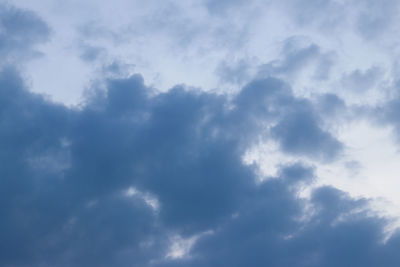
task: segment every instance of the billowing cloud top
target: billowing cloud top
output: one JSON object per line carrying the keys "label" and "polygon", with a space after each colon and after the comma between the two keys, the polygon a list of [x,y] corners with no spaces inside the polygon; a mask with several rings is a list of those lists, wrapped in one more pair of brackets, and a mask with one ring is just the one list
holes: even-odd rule
{"label": "billowing cloud top", "polygon": [[[76,57],[86,64],[97,66],[79,106],[51,101],[51,96],[32,91],[30,80],[31,66],[47,55],[41,48],[58,29],[53,29],[33,11],[1,3],[0,16],[0,113],[0,265],[8,267],[31,266],[48,267],[127,266],[297,266],[301,267],[338,266],[399,266],[400,233],[392,223],[393,217],[384,216],[373,208],[375,194],[354,196],[354,192],[328,179],[333,175],[339,182],[352,179],[344,175],[360,173],[369,159],[359,158],[352,132],[358,124],[367,122],[376,129],[390,129],[395,147],[400,139],[398,80],[389,79],[384,65],[339,72],[334,69],[340,57],[337,51],[327,50],[303,37],[284,38],[280,58],[263,62],[243,57],[238,61],[225,58],[214,65],[222,90],[204,90],[183,84],[160,90],[144,81],[146,77],[131,72],[132,63],[117,59],[110,62],[107,47],[94,47],[78,40]],[[299,27],[320,28],[335,32],[349,15],[340,1],[310,1],[305,5],[300,1],[283,1],[272,5],[278,10],[285,10]],[[348,1],[356,14],[352,24],[360,38],[369,39],[385,34],[381,29],[390,31],[394,14],[380,15],[396,5],[389,1],[377,6],[384,10],[373,14],[363,1]],[[243,18],[236,9],[258,8],[258,1],[198,1],[205,15],[217,20],[214,30],[218,33],[219,19],[234,14],[233,18]],[[120,35],[133,33],[131,28],[116,33],[92,23],[78,28],[79,35],[86,31],[88,38],[104,38],[115,43],[127,41]],[[188,21],[189,33],[179,40],[180,48],[187,54],[193,40],[204,34],[196,18]],[[215,50],[220,51],[238,28],[215,40]],[[147,30],[156,32],[165,19],[152,18]],[[308,86],[325,85],[327,90],[312,90]],[[167,35],[176,37],[176,28],[170,27]],[[370,101],[369,96],[377,91],[383,93]],[[244,36],[251,35],[251,27],[244,30]],[[239,40],[233,47],[243,46]]]}

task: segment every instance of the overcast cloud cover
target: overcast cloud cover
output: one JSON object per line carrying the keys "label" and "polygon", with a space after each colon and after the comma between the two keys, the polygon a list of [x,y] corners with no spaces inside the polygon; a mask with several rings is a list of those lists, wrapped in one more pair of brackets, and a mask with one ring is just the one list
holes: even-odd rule
{"label": "overcast cloud cover", "polygon": [[396,0],[302,0],[264,1],[252,0],[134,1],[16,0],[0,2],[0,266],[10,267],[185,266],[236,266],[307,267],[368,266],[397,267],[400,263],[400,229],[399,165],[400,132],[399,55],[400,3]]}

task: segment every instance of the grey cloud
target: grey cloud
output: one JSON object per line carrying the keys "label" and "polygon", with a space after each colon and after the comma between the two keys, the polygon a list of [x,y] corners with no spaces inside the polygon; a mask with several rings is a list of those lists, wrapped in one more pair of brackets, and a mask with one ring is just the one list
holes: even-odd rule
{"label": "grey cloud", "polygon": [[[316,111],[316,109],[309,100],[301,98],[296,98],[291,94],[291,90],[289,86],[281,81],[271,78],[250,83],[241,91],[236,100],[236,103],[239,111],[250,117],[242,120],[256,119],[256,121],[261,122],[266,119],[276,124],[270,130],[271,137],[275,138],[280,144],[283,151],[291,154],[304,156],[323,161],[328,161],[333,160],[339,156],[344,146],[328,132],[321,129],[322,122],[322,118]],[[332,98],[330,99],[321,99],[321,104],[325,104],[335,105],[341,103],[334,103],[334,100],[341,101]]]}
{"label": "grey cloud", "polygon": [[318,95],[318,99],[316,107],[319,113],[323,116],[334,117],[338,117],[346,113],[347,109],[346,105],[343,99],[342,99],[336,95],[331,93],[326,93],[328,94],[323,94],[319,96]]}
{"label": "grey cloud", "polygon": [[0,3],[0,55],[2,58],[2,64],[9,63],[20,63],[20,61],[31,58],[40,54],[35,48],[35,45],[45,42],[49,39],[50,29],[44,21],[34,13],[30,11],[13,7],[9,5]]}
{"label": "grey cloud", "polygon": [[343,75],[341,82],[344,89],[359,93],[363,93],[376,86],[380,79],[383,75],[383,71],[381,68],[374,66],[364,71],[358,70],[354,70],[353,72]]}
{"label": "grey cloud", "polygon": [[[314,102],[294,96],[289,85],[281,80],[272,77],[251,81],[231,100],[224,96],[177,86],[164,93],[155,94],[154,89],[146,86],[140,74],[124,78],[110,78],[102,85],[106,90],[94,88],[79,109],[57,104],[29,91],[16,69],[9,66],[0,70],[0,202],[0,265],[8,267],[53,266],[214,266],[397,266],[399,261],[397,250],[400,238],[397,232],[385,243],[381,243],[386,220],[367,214],[368,200],[351,198],[341,191],[328,187],[321,187],[312,191],[310,200],[300,199],[297,191],[317,179],[313,168],[299,162],[279,167],[278,176],[256,184],[256,169],[242,162],[243,152],[261,138],[278,140],[283,152],[320,161],[334,160],[340,155],[341,145],[330,133],[322,128],[324,116],[321,111],[321,105],[333,113],[344,105],[336,95],[325,95]],[[287,50],[289,57],[276,70],[293,71],[318,53],[318,48],[312,45],[303,50]],[[188,238],[201,235],[189,251],[190,257],[174,259],[166,257],[171,248],[172,235]],[[45,39],[45,30],[35,30],[30,39],[29,48]],[[36,16],[19,10],[23,27],[30,20],[33,26],[39,21]],[[160,205],[155,209],[146,197],[148,193]],[[393,114],[387,117],[395,120],[397,104],[393,103]],[[129,187],[139,193],[126,194]],[[311,205],[313,213],[305,213]]]}
{"label": "grey cloud", "polygon": [[[394,249],[400,237],[396,234],[386,243],[381,242],[383,238],[381,228],[386,222],[382,219],[370,217],[363,211],[367,202],[365,199],[354,200],[336,189],[329,187],[323,187],[316,190],[312,195],[311,202],[317,213],[306,219],[306,223],[297,219],[302,213],[301,209],[304,203],[293,197],[292,193],[287,190],[284,176],[283,179],[269,181],[260,186],[250,202],[243,202],[237,216],[220,227],[214,235],[206,236],[198,241],[192,252],[194,256],[191,266],[266,266],[344,266],[348,265],[357,266],[396,266],[399,259]],[[181,264],[177,263],[163,266],[189,266],[188,261]]]}
{"label": "grey cloud", "polygon": [[394,22],[399,19],[398,14],[400,5],[397,1],[389,0],[384,0],[382,1],[355,1],[359,8],[359,12],[357,17],[356,26],[357,29],[360,33],[366,40],[375,41],[375,37],[380,37],[389,30],[393,30],[391,28]]}
{"label": "grey cloud", "polygon": [[92,62],[99,58],[101,55],[105,53],[105,49],[104,48],[87,45],[83,45],[80,47],[82,51],[80,57],[83,60],[88,62]]}
{"label": "grey cloud", "polygon": [[[329,157],[332,152],[332,137],[320,129],[311,102],[293,97],[289,86],[277,79],[255,81],[247,85],[233,100],[234,109],[226,109],[229,103],[226,97],[192,90],[178,86],[165,93],[149,96],[150,90],[138,74],[126,79],[109,79],[106,92],[97,91],[79,111],[49,102],[39,95],[28,92],[15,70],[11,68],[0,74],[0,156],[4,164],[0,165],[1,199],[0,211],[1,217],[0,263],[4,266],[208,266],[334,266],[350,264],[354,266],[396,266],[399,260],[395,249],[399,237],[395,235],[385,244],[381,243],[385,221],[359,211],[368,205],[368,200],[355,200],[340,191],[327,187],[314,190],[310,203],[297,197],[297,189],[315,180],[313,168],[298,164],[281,166],[279,176],[256,185],[254,167],[244,165],[241,159],[243,149],[253,141],[252,137],[264,135],[262,121],[278,121],[279,127],[287,131],[276,136],[286,151],[309,155],[324,153]],[[175,233],[187,238],[207,231],[211,233],[200,237],[191,249],[189,258],[177,259],[164,258],[170,248],[170,236]],[[140,195],[126,196],[122,193],[132,186],[141,192],[149,192],[160,204],[159,210],[154,210]],[[45,157],[59,162],[60,168],[39,167],[31,161]],[[311,137],[315,144],[303,147],[303,138],[292,140],[295,134]],[[315,211],[309,218],[303,219],[305,206],[312,205]]]}
{"label": "grey cloud", "polygon": [[249,80],[250,81],[252,64],[247,60],[243,59],[232,62],[224,61],[220,63],[216,69],[216,73],[219,77],[222,82],[226,82],[228,83],[241,85],[245,82]]}
{"label": "grey cloud", "polygon": [[391,35],[395,33],[398,16],[399,5],[398,1],[389,0],[379,1],[367,0],[369,1],[359,0],[342,1],[334,0],[325,1],[319,0],[304,1],[300,0],[288,0],[280,2],[276,1],[275,5],[282,7],[283,12],[289,16],[295,26],[302,28],[306,28],[317,29],[319,33],[324,35],[341,32],[343,28],[349,29],[365,40],[372,42],[381,42],[380,38]]}
{"label": "grey cloud", "polygon": [[346,8],[346,4],[339,1],[333,0],[324,1],[322,0],[313,0],[305,2],[301,0],[289,0],[285,1],[282,1],[281,4],[286,12],[287,12],[292,19],[296,25],[298,25],[302,27],[307,26],[315,26],[319,29],[323,31],[328,32],[326,30],[332,31],[341,26],[346,22],[348,14]]}
{"label": "grey cloud", "polygon": [[399,120],[400,112],[400,99],[398,96],[381,105],[375,108],[371,108],[369,109],[370,113],[370,117],[371,117],[377,121],[378,125],[392,126],[393,131],[395,139],[399,142],[400,142],[400,124]]}
{"label": "grey cloud", "polygon": [[253,1],[233,0],[224,0],[220,1],[212,0],[207,0],[205,1],[204,1],[208,11],[212,14],[224,14],[229,10],[233,8],[241,8],[246,4],[251,4],[248,2],[252,2]]}
{"label": "grey cloud", "polygon": [[325,80],[329,78],[331,69],[333,66],[335,57],[333,52],[322,52],[320,47],[313,43],[309,43],[306,37],[295,36],[285,39],[281,53],[281,59],[274,60],[266,64],[259,66],[258,75],[259,77],[274,76],[285,78],[294,78],[302,72],[310,68],[313,73],[313,78],[319,80]]}
{"label": "grey cloud", "polygon": [[318,121],[310,111],[305,111],[297,110],[293,113],[288,115],[280,122],[272,128],[272,135],[278,140],[279,140],[283,151],[299,155],[304,155],[323,160],[323,161],[330,160],[337,158],[343,147],[343,145],[338,141],[328,132],[321,130],[318,126]]}

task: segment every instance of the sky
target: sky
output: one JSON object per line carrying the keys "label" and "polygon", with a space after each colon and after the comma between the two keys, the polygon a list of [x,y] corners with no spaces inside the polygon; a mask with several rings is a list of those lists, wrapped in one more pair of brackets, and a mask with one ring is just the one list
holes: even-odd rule
{"label": "sky", "polygon": [[399,162],[400,146],[400,45],[400,2],[396,0],[192,0],[147,0],[82,1],[74,0],[0,0],[0,267],[107,267],[128,267],[267,266],[276,267],[399,266],[400,230],[400,166]]}

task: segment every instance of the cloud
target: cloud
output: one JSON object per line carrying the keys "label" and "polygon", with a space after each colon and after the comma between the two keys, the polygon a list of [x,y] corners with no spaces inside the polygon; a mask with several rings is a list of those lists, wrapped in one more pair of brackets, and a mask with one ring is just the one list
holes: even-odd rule
{"label": "cloud", "polygon": [[311,69],[312,77],[317,80],[325,80],[329,79],[330,73],[334,63],[335,55],[331,52],[322,52],[320,47],[314,43],[310,43],[308,39],[303,36],[293,36],[286,39],[283,43],[281,54],[282,59],[278,60],[274,60],[266,64],[263,64],[258,67],[258,76],[261,77],[272,76],[284,78],[295,78],[308,69]]}
{"label": "cloud", "polygon": [[[305,222],[295,217],[301,215],[303,203],[294,197],[287,189],[284,179],[271,180],[260,186],[250,202],[243,202],[237,216],[223,225],[212,235],[201,238],[191,252],[195,256],[190,266],[265,266],[338,266],[350,264],[356,266],[374,266],[378,265],[395,266],[398,259],[394,249],[399,237],[394,235],[386,244],[381,243],[382,237],[381,228],[384,223],[381,219],[368,217],[362,210],[366,200],[353,200],[341,192],[331,187],[322,187],[314,192],[311,199],[311,203],[316,210],[314,215],[309,215]],[[179,265],[179,263],[164,266],[189,266],[187,261]]]}
{"label": "cloud", "polygon": [[[286,78],[296,74],[310,65],[316,67],[313,78],[328,80],[334,57],[312,42],[300,46],[297,39],[289,38],[284,44],[283,59],[265,64],[266,72],[242,87],[236,95],[217,94],[180,85],[163,92],[145,84],[141,74],[127,75],[123,71],[126,67],[117,63],[104,70],[116,75],[94,82],[83,103],[78,108],[52,102],[41,95],[30,92],[11,56],[0,70],[0,266],[83,266],[297,266],[398,266],[398,248],[400,236],[397,230],[387,240],[384,232],[389,220],[373,214],[366,198],[354,198],[331,186],[318,186],[314,184],[318,178],[315,164],[332,162],[341,158],[345,147],[326,126],[326,120],[335,118],[346,106],[344,101],[331,92],[311,99],[295,95]],[[6,6],[1,9],[1,22],[6,35],[0,35],[0,53],[22,56],[35,52],[35,46],[48,39],[49,27],[32,12]],[[257,166],[243,163],[243,155],[252,145],[268,141],[277,142],[281,153],[297,159],[291,162],[279,164],[277,174],[260,180]],[[228,81],[243,83],[251,76],[233,78],[249,67],[239,60],[237,68],[223,68],[221,76]],[[399,101],[395,99],[382,108],[384,120],[398,126]],[[102,46],[93,46],[88,42],[81,57],[89,62],[102,56]],[[216,9],[214,15],[231,4],[226,1],[219,3],[208,1],[208,7]],[[321,1],[312,1],[319,9],[308,6],[308,15],[318,15],[318,10],[323,9]],[[221,23],[211,30],[211,37],[227,24]],[[169,22],[180,26],[185,20],[173,21],[173,4]],[[94,29],[93,33],[110,39],[109,33]],[[349,75],[363,81],[368,72]],[[309,197],[301,197],[304,189],[309,190]],[[328,9],[336,6],[335,1],[329,1]],[[187,32],[192,32],[196,25],[190,24]],[[194,36],[204,31],[195,31]]]}
{"label": "cloud", "polygon": [[20,63],[20,61],[31,58],[40,54],[35,48],[35,46],[48,40],[50,34],[50,30],[47,24],[39,17],[34,13],[28,10],[20,9],[14,7],[6,4],[0,4],[0,55],[2,58],[2,64],[13,63]]}
{"label": "cloud", "polygon": [[385,33],[390,32],[393,30],[394,21],[399,19],[398,16],[399,4],[397,1],[387,0],[378,2],[372,1],[355,1],[356,5],[359,6],[359,11],[356,22],[356,28],[364,39],[371,41]]}
{"label": "cloud", "polygon": [[[245,112],[250,118],[256,116],[256,122],[264,122],[267,117],[272,123],[270,127],[270,135],[279,142],[283,151],[295,155],[301,155],[324,161],[327,160],[332,160],[338,156],[342,149],[342,144],[329,133],[321,129],[322,120],[309,100],[302,98],[297,98],[292,95],[290,87],[281,81],[273,78],[252,82],[244,88],[237,97],[237,104],[240,111]],[[248,120],[246,117],[241,120]]]}
{"label": "cloud", "polygon": [[[332,148],[337,145],[332,136],[320,129],[311,103],[293,96],[289,87],[281,81],[272,78],[248,84],[232,101],[232,109],[226,97],[178,86],[165,93],[153,94],[139,75],[108,81],[106,91],[97,90],[79,110],[52,103],[40,96],[27,91],[23,82],[15,70],[8,68],[1,72],[0,139],[2,164],[0,168],[2,190],[0,212],[3,219],[0,225],[1,237],[1,264],[7,266],[129,266],[133,264],[144,266],[224,266],[263,265],[334,266],[346,264],[372,266],[383,261],[388,267],[398,262],[393,249],[398,239],[395,235],[386,244],[382,244],[384,220],[369,216],[365,211],[368,200],[354,200],[336,189],[325,187],[314,190],[309,201],[298,197],[297,190],[315,179],[314,169],[300,163],[282,166],[277,177],[257,184],[255,170],[251,165],[245,165],[241,159],[244,147],[248,146],[256,136],[269,135],[263,131],[262,122],[278,121],[273,138],[280,140],[284,152],[332,156]],[[171,237],[176,235],[183,240],[198,240],[179,257],[171,257]],[[149,193],[158,204],[157,210],[148,201]],[[139,193],[127,195],[125,191],[132,187]],[[311,204],[312,213],[304,213]],[[311,145],[307,138],[314,141]]]}
{"label": "cloud", "polygon": [[342,149],[342,144],[337,140],[328,132],[321,130],[318,126],[317,120],[310,111],[297,111],[296,111],[288,115],[282,121],[272,128],[272,135],[279,140],[283,151],[291,153],[320,158],[323,160],[331,160],[338,156],[338,155]]}
{"label": "cloud", "polygon": [[393,129],[394,136],[398,143],[399,141],[400,143],[400,124],[398,118],[400,114],[400,100],[399,96],[396,96],[391,99],[377,107],[373,108],[370,109],[371,113],[370,115],[373,119],[377,121],[379,125],[388,125],[392,126],[392,131]]}
{"label": "cloud", "polygon": [[383,72],[380,68],[375,66],[368,69],[364,71],[355,70],[348,74],[344,74],[341,81],[344,88],[351,91],[360,93],[365,92],[375,87],[379,80],[382,76]]}
{"label": "cloud", "polygon": [[88,62],[92,62],[99,58],[104,53],[104,49],[87,45],[82,45],[82,48],[81,59]]}
{"label": "cloud", "polygon": [[232,8],[243,8],[243,6],[246,2],[242,0],[230,0],[232,1],[226,0],[219,1],[211,0],[205,0],[204,3],[210,13],[215,15],[216,14],[223,14],[227,11]]}
{"label": "cloud", "polygon": [[216,69],[216,72],[222,82],[225,82],[233,84],[237,84],[241,85],[245,82],[249,80],[251,76],[250,71],[251,73],[251,65],[248,61],[244,59],[243,59],[238,60],[233,62],[230,62],[224,61],[220,63]]}

